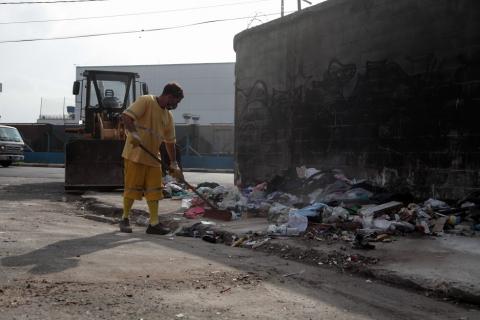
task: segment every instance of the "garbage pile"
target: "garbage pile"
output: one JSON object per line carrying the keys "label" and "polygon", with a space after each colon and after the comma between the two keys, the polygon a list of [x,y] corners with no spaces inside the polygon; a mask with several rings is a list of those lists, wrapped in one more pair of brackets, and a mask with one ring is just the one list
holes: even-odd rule
{"label": "garbage pile", "polygon": [[[392,241],[392,235],[401,235],[414,232],[427,235],[440,235],[445,232],[457,234],[471,235],[480,230],[480,192],[471,195],[452,205],[434,198],[419,202],[407,193],[394,193],[364,180],[360,181],[348,178],[339,170],[322,171],[312,168],[299,167],[296,171],[296,176],[279,178],[240,190],[236,187],[226,188],[215,183],[205,183],[197,186],[197,190],[218,207],[231,212],[231,220],[247,217],[265,217],[271,223],[265,233],[270,236],[300,236],[321,241],[336,241],[341,240],[353,243],[354,248],[365,249],[375,248],[370,242],[385,242]],[[172,196],[183,197],[182,206],[185,210],[185,217],[194,219],[204,213],[205,202],[176,184],[170,188]]]}

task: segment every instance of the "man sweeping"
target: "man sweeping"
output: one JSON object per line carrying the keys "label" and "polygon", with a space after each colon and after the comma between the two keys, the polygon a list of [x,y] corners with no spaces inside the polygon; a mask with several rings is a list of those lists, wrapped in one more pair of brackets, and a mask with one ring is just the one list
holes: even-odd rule
{"label": "man sweeping", "polygon": [[141,96],[123,112],[122,117],[127,133],[127,137],[122,155],[124,159],[124,179],[123,212],[120,228],[121,232],[131,233],[132,229],[129,222],[129,216],[134,200],[141,200],[144,196],[149,207],[150,221],[146,234],[166,234],[171,231],[159,222],[158,213],[158,202],[163,198],[161,165],[147,153],[139,147],[140,144],[157,156],[161,142],[165,142],[170,161],[169,174],[176,178],[183,180],[183,174],[176,161],[175,144],[175,129],[173,115],[170,110],[175,109],[184,96],[182,88],[177,83],[169,83],[164,88],[161,96],[148,95]]}

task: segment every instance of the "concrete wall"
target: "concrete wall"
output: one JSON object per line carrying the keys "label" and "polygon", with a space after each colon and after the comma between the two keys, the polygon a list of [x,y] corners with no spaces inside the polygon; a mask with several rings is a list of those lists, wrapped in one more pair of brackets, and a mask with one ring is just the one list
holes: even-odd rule
{"label": "concrete wall", "polygon": [[287,169],[302,165],[324,168],[340,168],[359,178],[368,178],[391,187],[411,189],[417,196],[435,196],[457,198],[470,191],[479,188],[480,148],[480,0],[330,0],[300,12],[243,32],[235,36],[236,65],[235,130],[237,173],[247,183],[269,179]]}

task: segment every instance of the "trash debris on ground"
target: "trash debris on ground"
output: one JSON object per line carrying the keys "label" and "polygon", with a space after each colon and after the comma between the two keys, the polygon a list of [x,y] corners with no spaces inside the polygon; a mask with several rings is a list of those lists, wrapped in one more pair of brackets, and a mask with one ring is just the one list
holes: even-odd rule
{"label": "trash debris on ground", "polygon": [[196,207],[190,207],[186,212],[185,210],[184,216],[189,219],[194,219],[199,216],[201,216],[205,213],[205,209],[202,207],[198,207],[198,206]]}
{"label": "trash debris on ground", "polygon": [[196,189],[207,199],[223,210],[223,216],[217,216],[204,212],[207,206],[203,200],[181,185],[171,181],[166,185],[166,189],[172,196],[181,197],[185,217],[196,220],[200,217],[226,221],[259,217],[267,219],[270,224],[262,236],[233,239],[231,234],[227,240],[223,234],[201,232],[197,229],[197,235],[192,234],[191,230],[185,232],[190,236],[196,236],[210,242],[224,242],[230,245],[257,248],[262,246],[273,237],[300,237],[306,240],[322,241],[326,243],[343,242],[352,248],[362,250],[370,250],[375,248],[377,243],[387,243],[398,240],[400,236],[412,233],[431,236],[440,236],[444,233],[463,235],[476,235],[480,230],[480,191],[473,193],[456,203],[447,202],[433,198],[417,201],[407,192],[398,193],[368,181],[349,178],[340,170],[329,170],[325,171],[302,166],[289,176],[274,178],[270,181],[261,183],[241,189],[236,186],[229,188],[210,182],[200,183]]}

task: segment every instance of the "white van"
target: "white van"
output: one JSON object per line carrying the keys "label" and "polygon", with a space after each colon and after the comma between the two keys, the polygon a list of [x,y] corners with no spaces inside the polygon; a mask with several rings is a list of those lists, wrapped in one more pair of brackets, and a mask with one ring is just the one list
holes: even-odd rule
{"label": "white van", "polygon": [[24,161],[24,142],[19,132],[16,128],[4,125],[0,125],[0,166],[7,167],[12,164],[13,161]]}

